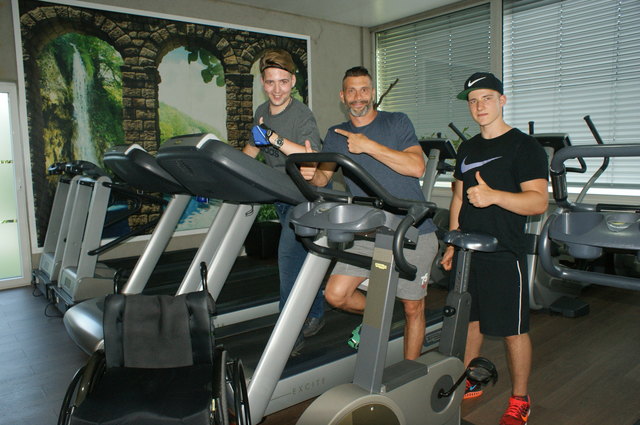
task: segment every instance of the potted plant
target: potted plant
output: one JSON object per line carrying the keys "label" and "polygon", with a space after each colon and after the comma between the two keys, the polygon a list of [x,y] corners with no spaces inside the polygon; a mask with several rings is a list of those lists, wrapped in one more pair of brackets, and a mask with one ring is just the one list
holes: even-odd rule
{"label": "potted plant", "polygon": [[248,256],[257,257],[263,259],[276,258],[277,256],[279,239],[281,230],[281,227],[274,204],[266,204],[261,207],[255,222],[249,232],[245,242],[245,250]]}

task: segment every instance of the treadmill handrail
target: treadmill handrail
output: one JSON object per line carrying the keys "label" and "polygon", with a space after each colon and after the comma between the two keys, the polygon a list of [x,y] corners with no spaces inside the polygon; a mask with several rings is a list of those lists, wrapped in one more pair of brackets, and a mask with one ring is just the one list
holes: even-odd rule
{"label": "treadmill handrail", "polygon": [[462,131],[459,130],[453,123],[454,122],[450,122],[448,125],[460,139],[462,143],[468,140]]}
{"label": "treadmill handrail", "polygon": [[64,172],[69,175],[81,175],[90,177],[96,179],[102,176],[109,176],[102,168],[95,164],[89,161],[83,160],[75,160],[65,163],[65,168]]}
{"label": "treadmill handrail", "polygon": [[[379,183],[361,166],[350,158],[342,154],[334,153],[321,152],[319,153],[297,153],[289,155],[286,161],[286,167],[287,171],[300,190],[307,198],[312,201],[320,200],[322,195],[318,190],[304,179],[295,164],[306,162],[334,162],[346,169],[356,177],[369,189],[387,205],[397,208],[407,210],[414,210],[420,218],[431,210],[437,207],[435,203],[426,201],[418,201],[398,198],[391,194]],[[332,200],[325,198],[329,195],[325,194],[324,200]]]}

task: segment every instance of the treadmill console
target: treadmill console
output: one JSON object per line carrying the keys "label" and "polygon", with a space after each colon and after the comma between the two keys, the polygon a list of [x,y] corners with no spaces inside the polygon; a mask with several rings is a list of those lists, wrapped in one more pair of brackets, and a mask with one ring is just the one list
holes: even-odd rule
{"label": "treadmill console", "polygon": [[554,153],[563,148],[571,145],[568,133],[540,133],[530,135],[535,138],[543,147],[548,147],[552,148]]}
{"label": "treadmill console", "polygon": [[191,194],[226,201],[244,203],[271,203],[280,201],[295,205],[306,200],[290,178],[282,171],[260,162],[242,152],[238,149],[221,141],[211,134],[192,134],[173,137],[162,144],[156,157],[159,164],[188,189]]}
{"label": "treadmill console", "polygon": [[419,141],[421,147],[424,153],[428,156],[432,149],[437,149],[440,153],[439,160],[455,159],[456,155],[455,149],[452,143],[449,139],[435,138],[424,138]]}

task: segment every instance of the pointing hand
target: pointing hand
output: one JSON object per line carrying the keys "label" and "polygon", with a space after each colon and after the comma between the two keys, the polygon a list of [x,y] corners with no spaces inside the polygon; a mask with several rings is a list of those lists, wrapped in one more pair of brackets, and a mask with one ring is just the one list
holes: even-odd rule
{"label": "pointing hand", "polygon": [[335,132],[346,137],[349,152],[356,154],[366,153],[370,150],[371,144],[376,143],[363,134],[359,133],[353,133],[345,130],[339,129],[335,129]]}

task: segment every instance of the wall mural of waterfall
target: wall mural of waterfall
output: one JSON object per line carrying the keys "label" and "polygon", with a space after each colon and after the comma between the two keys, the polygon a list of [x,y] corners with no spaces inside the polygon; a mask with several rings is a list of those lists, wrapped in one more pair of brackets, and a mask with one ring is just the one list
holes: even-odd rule
{"label": "wall mural of waterfall", "polygon": [[98,156],[92,142],[89,109],[89,98],[90,80],[78,49],[73,44],[73,51],[72,82],[73,89],[72,93],[73,99],[73,107],[75,123],[77,129],[74,140],[72,141],[74,148],[74,158],[89,161],[95,164],[98,164]]}
{"label": "wall mural of waterfall", "polygon": [[46,45],[37,59],[37,65],[40,70],[39,91],[44,119],[43,140],[45,151],[45,167],[57,161],[86,160],[102,166],[101,153],[116,144],[125,142],[122,121],[122,75],[120,71],[123,61],[118,52],[111,46],[98,38],[75,33],[68,33],[56,38]]}
{"label": "wall mural of waterfall", "polygon": [[[175,135],[198,132],[210,132],[229,144],[241,148],[247,141],[252,123],[254,84],[257,75],[255,64],[268,48],[283,48],[290,52],[298,68],[297,97],[308,103],[308,62],[309,40],[307,36],[216,25],[200,19],[173,17],[142,11],[112,12],[106,5],[82,3],[72,0],[51,1],[14,0],[17,6],[16,38],[23,48],[22,62],[19,67],[23,75],[22,90],[27,113],[31,172],[33,201],[30,205],[33,248],[42,246],[56,183],[46,175],[47,167],[55,162],[83,159],[103,166],[101,158],[105,151],[117,144],[138,144],[154,154],[163,141]],[[208,226],[220,202],[211,200],[207,203],[193,202],[179,229],[200,229]],[[134,227],[147,222],[158,214],[157,210],[149,209],[129,219],[129,225]]]}

